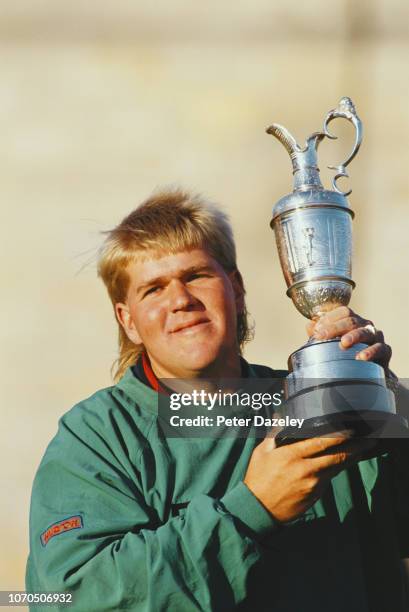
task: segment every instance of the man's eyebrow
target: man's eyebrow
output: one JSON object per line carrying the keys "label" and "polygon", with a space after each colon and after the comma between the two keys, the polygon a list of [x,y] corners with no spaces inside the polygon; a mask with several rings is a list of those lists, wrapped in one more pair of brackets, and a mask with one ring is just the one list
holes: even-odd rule
{"label": "man's eyebrow", "polygon": [[[161,275],[147,280],[142,284],[137,287],[136,293],[139,294],[144,290],[154,285],[162,285],[167,283],[169,279],[169,275]],[[178,277],[184,277],[194,273],[203,272],[215,272],[214,268],[208,264],[200,265],[190,266],[182,270],[178,275]]]}

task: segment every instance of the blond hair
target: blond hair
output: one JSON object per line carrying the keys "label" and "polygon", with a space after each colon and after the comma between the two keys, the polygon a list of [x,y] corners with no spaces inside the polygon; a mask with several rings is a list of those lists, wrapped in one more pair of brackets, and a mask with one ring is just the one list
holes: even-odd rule
{"label": "blond hair", "polygon": [[[126,301],[130,280],[127,270],[128,266],[146,251],[153,251],[158,254],[168,254],[196,248],[205,248],[227,273],[237,269],[235,244],[231,227],[227,215],[215,206],[199,196],[178,189],[176,190],[163,190],[154,194],[122,220],[118,226],[108,232],[98,258],[98,274],[103,280],[114,308],[116,303]],[[119,347],[119,355],[112,367],[115,382],[121,378],[129,366],[135,364],[138,356],[144,349],[143,344],[135,345],[127,336],[123,328],[118,321],[119,331],[118,341]],[[251,338],[247,317],[247,312],[245,306],[243,312],[237,315],[237,340],[241,351],[245,342]]]}

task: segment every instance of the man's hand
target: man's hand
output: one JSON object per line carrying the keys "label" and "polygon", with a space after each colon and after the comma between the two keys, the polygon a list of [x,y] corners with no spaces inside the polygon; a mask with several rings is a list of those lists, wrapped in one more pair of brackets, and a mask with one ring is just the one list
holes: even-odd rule
{"label": "man's hand", "polygon": [[362,455],[374,445],[374,440],[353,440],[345,433],[337,433],[330,437],[316,437],[278,448],[276,447],[274,438],[267,438],[255,448],[252,454],[244,480],[247,486],[270,513],[280,522],[286,522],[294,519],[303,513],[320,498],[331,479],[342,470],[359,461]]}
{"label": "man's hand", "polygon": [[382,331],[376,329],[371,321],[363,318],[346,306],[341,306],[323,315],[316,321],[310,321],[307,326],[307,331],[309,336],[313,336],[317,339],[330,339],[341,335],[340,344],[342,348],[349,348],[357,343],[364,343],[370,345],[366,349],[359,352],[356,356],[357,359],[376,362],[380,365],[387,371],[392,353],[391,347],[384,342],[384,336]]}

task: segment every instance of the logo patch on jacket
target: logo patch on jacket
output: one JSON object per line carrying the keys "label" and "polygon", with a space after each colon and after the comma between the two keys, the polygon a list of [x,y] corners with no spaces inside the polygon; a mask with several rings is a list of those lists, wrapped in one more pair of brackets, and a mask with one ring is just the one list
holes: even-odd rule
{"label": "logo patch on jacket", "polygon": [[83,521],[81,515],[76,515],[64,519],[58,522],[53,524],[46,529],[40,536],[42,545],[45,546],[51,538],[64,532],[74,529],[83,528]]}

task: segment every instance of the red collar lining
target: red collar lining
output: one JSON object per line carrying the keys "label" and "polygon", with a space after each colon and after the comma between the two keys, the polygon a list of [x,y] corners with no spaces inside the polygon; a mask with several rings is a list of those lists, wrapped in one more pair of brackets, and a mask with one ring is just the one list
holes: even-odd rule
{"label": "red collar lining", "polygon": [[148,357],[146,353],[147,352],[143,352],[142,357],[142,366],[146,377],[149,383],[154,390],[158,392],[165,393],[166,395],[166,390],[160,385],[158,380],[152,368]]}

